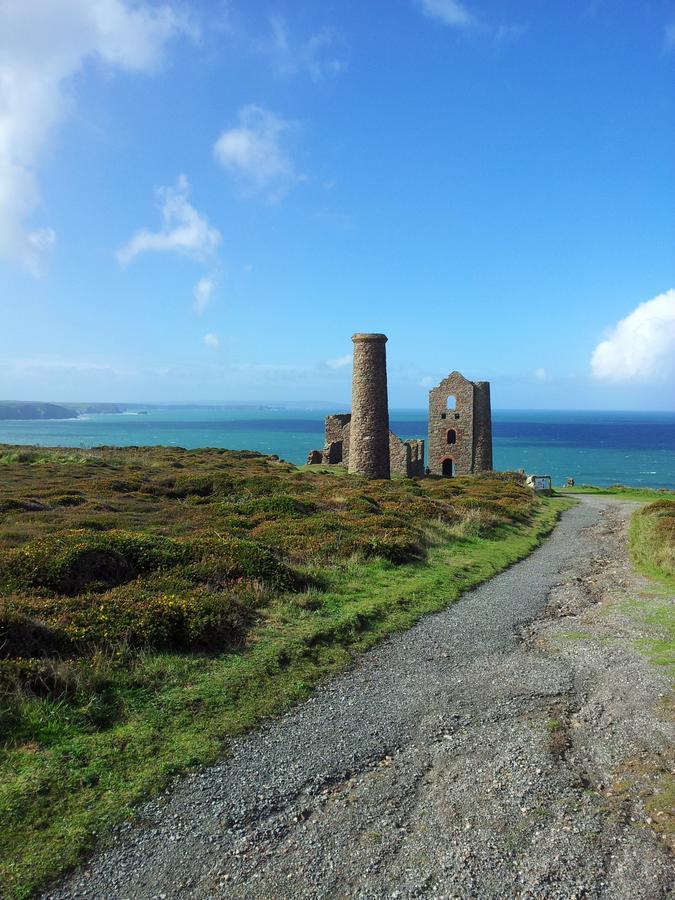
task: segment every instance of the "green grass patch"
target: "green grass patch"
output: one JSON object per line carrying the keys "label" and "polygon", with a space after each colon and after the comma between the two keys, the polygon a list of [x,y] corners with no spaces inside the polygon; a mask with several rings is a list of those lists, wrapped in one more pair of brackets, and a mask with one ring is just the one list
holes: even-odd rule
{"label": "green grass patch", "polygon": [[675,589],[675,499],[662,498],[636,511],[631,518],[629,535],[631,555],[638,569],[648,576],[657,580],[671,590]]}
{"label": "green grass patch", "polygon": [[638,570],[654,581],[654,589],[647,594],[623,604],[624,611],[645,626],[652,633],[638,642],[638,648],[649,657],[654,664],[668,668],[675,676],[675,616],[673,612],[673,595],[675,591],[675,500],[662,498],[634,512],[631,518],[629,536],[631,556]]}
{"label": "green grass patch", "polygon": [[595,495],[643,503],[649,503],[662,499],[668,499],[675,500],[675,491],[664,489],[649,489],[637,488],[620,485],[615,485],[608,487],[598,487],[590,485],[582,485],[569,488],[561,487],[555,489],[555,493],[564,496],[572,496],[576,494]]}
{"label": "green grass patch", "polygon": [[[523,486],[499,479],[436,479],[369,482],[339,474],[306,471],[258,454],[131,447],[124,451],[95,451],[95,469],[62,465],[52,460],[7,464],[7,499],[17,500],[0,513],[0,811],[0,882],[10,897],[26,897],[81,859],[108,827],[131,815],[135,804],[164,787],[172,776],[219,758],[231,738],[308,694],[317,681],[343,669],[354,657],[391,632],[405,628],[533,551],[572,500],[537,498]],[[75,506],[52,503],[52,498],[78,493],[85,502]]]}

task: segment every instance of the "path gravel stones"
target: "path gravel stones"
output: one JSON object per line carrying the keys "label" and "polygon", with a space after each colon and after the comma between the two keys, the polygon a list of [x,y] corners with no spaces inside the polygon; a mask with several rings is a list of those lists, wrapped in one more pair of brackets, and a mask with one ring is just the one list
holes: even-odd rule
{"label": "path gravel stones", "polygon": [[[627,898],[665,898],[675,879],[675,868],[666,842],[653,831],[636,789],[615,790],[620,767],[626,759],[665,759],[674,733],[660,711],[669,681],[634,650],[631,629],[612,598],[641,586],[625,558],[625,522],[630,506],[592,497],[566,513],[551,539],[525,560],[408,631],[387,640],[293,711],[234,743],[228,760],[180,781],[164,795],[140,808],[138,821],[117,830],[89,864],[45,896],[51,898],[340,898]],[[570,641],[581,621],[589,639]],[[627,639],[613,642],[617,630]]]}

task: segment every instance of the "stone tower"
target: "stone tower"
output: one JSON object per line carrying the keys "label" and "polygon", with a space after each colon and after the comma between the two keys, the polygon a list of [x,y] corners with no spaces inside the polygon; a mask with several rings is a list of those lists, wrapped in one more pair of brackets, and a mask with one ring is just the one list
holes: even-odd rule
{"label": "stone tower", "polygon": [[492,445],[490,391],[489,382],[471,382],[457,372],[453,372],[429,393],[429,455],[428,464],[431,474],[449,476],[470,474],[492,470]]}
{"label": "stone tower", "polygon": [[354,345],[352,387],[352,406],[348,468],[349,473],[358,474],[370,479],[390,479],[389,428],[386,361],[386,335],[359,333],[352,336]]}

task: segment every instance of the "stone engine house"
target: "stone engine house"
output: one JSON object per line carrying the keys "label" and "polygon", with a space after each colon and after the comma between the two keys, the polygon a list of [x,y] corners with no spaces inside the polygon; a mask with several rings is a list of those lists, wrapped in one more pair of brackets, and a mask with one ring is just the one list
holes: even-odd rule
{"label": "stone engine house", "polygon": [[459,373],[455,371],[429,392],[428,445],[428,466],[430,474],[450,476],[478,473],[493,470],[490,389],[489,382],[471,382]]}
{"label": "stone engine house", "polygon": [[[331,415],[325,419],[325,445],[322,450],[312,450],[307,463],[347,466],[349,472],[373,479],[388,479],[392,473],[415,478],[424,477],[424,440],[403,441],[389,430],[385,334],[353,334],[354,354],[352,385],[352,413]],[[488,382],[471,382],[456,371],[429,392],[428,449],[428,474],[444,476],[464,475],[492,470],[492,448],[490,386]]]}

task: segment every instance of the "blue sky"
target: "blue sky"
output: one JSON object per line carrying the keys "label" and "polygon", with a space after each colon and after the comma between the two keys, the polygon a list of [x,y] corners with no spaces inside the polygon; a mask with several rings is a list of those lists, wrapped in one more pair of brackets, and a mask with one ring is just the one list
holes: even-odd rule
{"label": "blue sky", "polygon": [[320,0],[157,3],[122,0],[0,0],[0,399],[161,401],[348,400],[350,389],[350,336],[355,330],[387,333],[391,405],[424,406],[428,388],[454,369],[492,382],[495,407],[669,409],[675,408],[675,103],[675,2],[495,0]]}

